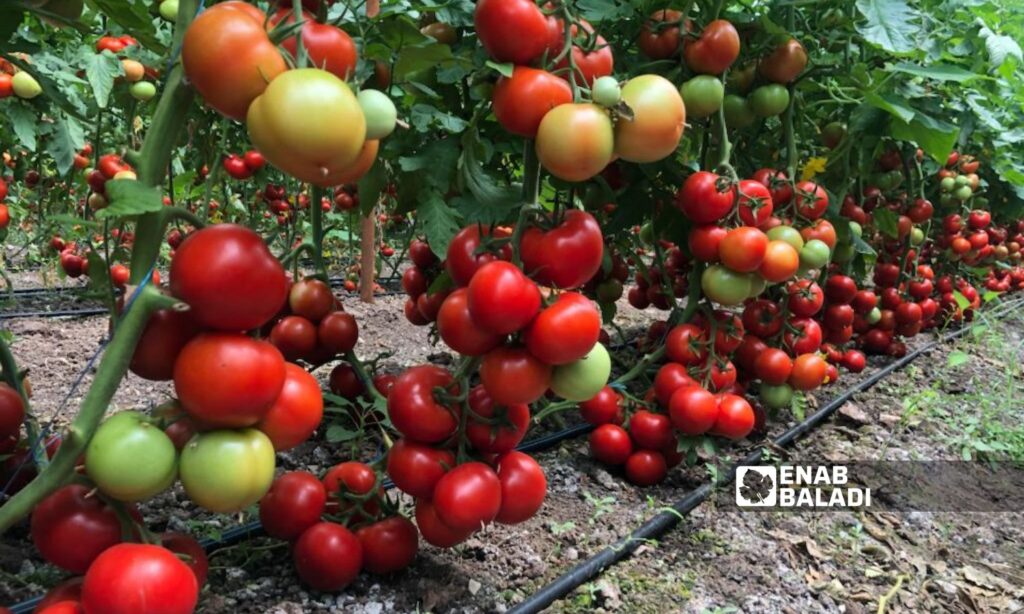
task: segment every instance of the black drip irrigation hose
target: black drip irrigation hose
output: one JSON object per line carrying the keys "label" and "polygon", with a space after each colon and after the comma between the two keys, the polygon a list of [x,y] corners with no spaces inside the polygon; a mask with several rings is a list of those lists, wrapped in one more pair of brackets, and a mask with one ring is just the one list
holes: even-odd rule
{"label": "black drip irrigation hose", "polygon": [[[765,452],[763,446],[742,459],[717,478],[689,492],[666,510],[659,513],[614,544],[605,548],[560,576],[520,603],[508,610],[508,614],[528,614],[539,613],[586,582],[597,576],[607,568],[629,557],[639,546],[668,532],[681,522],[687,514],[699,506],[720,486],[732,483],[738,467],[758,463]],[[772,442],[775,447],[786,447],[821,424],[856,394],[870,388],[886,377],[909,364],[922,355],[965,334],[973,328],[973,323],[946,334],[884,367],[833,399],[818,411],[785,432]],[[1024,298],[1000,307],[992,316],[998,317],[1024,304]]]}

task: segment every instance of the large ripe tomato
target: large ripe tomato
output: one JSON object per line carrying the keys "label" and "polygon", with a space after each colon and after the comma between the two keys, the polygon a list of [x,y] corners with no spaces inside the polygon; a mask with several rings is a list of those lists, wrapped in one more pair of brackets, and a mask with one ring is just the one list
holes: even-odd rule
{"label": "large ripe tomato", "polygon": [[127,543],[113,546],[101,554],[87,570],[82,589],[82,604],[85,612],[101,612],[106,614],[192,614],[198,601],[199,587],[197,579],[191,568],[168,549],[156,545]]}
{"label": "large ripe tomato", "polygon": [[286,363],[286,372],[284,384],[279,395],[271,407],[255,427],[267,435],[278,452],[293,448],[308,439],[320,424],[323,414],[324,403],[320,385],[316,378],[300,366],[292,363]]}
{"label": "large ripe tomato", "polygon": [[142,378],[153,381],[165,381],[173,378],[174,363],[179,353],[186,343],[199,333],[200,329],[193,320],[190,311],[181,311],[173,309],[162,309],[152,314],[133,353],[129,369]]}
{"label": "large ripe tomato", "polygon": [[401,491],[418,498],[430,499],[437,483],[450,467],[455,466],[455,458],[451,451],[431,447],[401,438],[392,447],[388,452],[387,463],[387,472],[392,481]]}
{"label": "large ripe tomato", "polygon": [[386,574],[401,570],[412,564],[417,554],[419,533],[414,525],[405,516],[393,516],[361,528],[355,533],[362,545],[363,553],[363,569],[375,574]]}
{"label": "large ripe tomato", "polygon": [[539,311],[541,304],[541,296],[537,285],[531,280],[515,265],[502,261],[495,261],[482,266],[474,275],[468,287],[468,305],[473,322],[481,329],[495,335],[503,335],[515,332],[527,325]]}
{"label": "large ripe tomato", "polygon": [[329,286],[321,280],[314,278],[299,280],[291,285],[288,295],[288,304],[293,314],[308,320],[314,324],[318,323],[334,309],[335,303],[335,298]]}
{"label": "large ripe tomato", "polygon": [[588,298],[581,294],[573,292],[568,292],[560,295],[554,303],[540,312],[526,328],[523,333],[523,340],[531,354],[550,365],[562,365],[578,360],[590,352],[598,340],[601,330],[601,319],[600,314]]}
{"label": "large ripe tomato", "polygon": [[638,450],[630,455],[625,464],[625,471],[627,478],[630,482],[639,486],[649,486],[661,482],[667,476],[667,464],[664,456],[660,451],[646,450]]}
{"label": "large ripe tomato", "polygon": [[429,499],[421,498],[416,501],[415,516],[417,526],[425,541],[437,547],[448,548],[456,545],[464,541],[473,533],[473,529],[467,530],[457,530],[446,525],[438,516],[436,507]]}
{"label": "large ripe tomato", "polygon": [[768,187],[771,193],[772,200],[775,207],[782,207],[790,202],[793,196],[793,185],[788,179],[784,171],[765,168],[760,168],[752,175],[752,179]]}
{"label": "large ripe tomato", "polygon": [[116,512],[101,498],[90,493],[90,488],[77,484],[70,484],[55,491],[40,502],[33,511],[30,526],[32,541],[39,553],[50,563],[74,573],[84,573],[96,557],[122,540],[122,528]]}
{"label": "large ripe tomato", "polygon": [[473,461],[458,466],[446,473],[436,485],[432,500],[438,516],[443,523],[456,531],[476,531],[494,520],[501,508],[502,498],[501,482],[493,469],[484,463]]}
{"label": "large ripe tomato", "polygon": [[757,357],[754,364],[754,371],[756,376],[764,382],[771,385],[777,385],[784,384],[788,380],[793,369],[793,361],[785,351],[777,348],[768,348]]}
{"label": "large ripe tomato", "polygon": [[605,424],[596,428],[589,436],[589,442],[592,455],[599,461],[612,465],[620,465],[626,462],[633,451],[633,444],[628,432],[620,426],[612,424]]}
{"label": "large ripe tomato", "polygon": [[801,215],[812,220],[820,218],[826,211],[829,203],[827,194],[822,186],[810,181],[804,181],[796,184],[797,194],[797,212]]}
{"label": "large ripe tomato", "polygon": [[520,252],[525,272],[540,285],[569,289],[581,286],[594,276],[600,269],[604,252],[603,236],[599,224],[591,214],[577,209],[570,209],[563,215],[561,223],[547,231],[537,227],[530,227],[523,232],[520,244]]}
{"label": "large ripe tomato", "polygon": [[402,373],[395,382],[388,396],[388,413],[393,424],[404,436],[414,441],[426,443],[434,443],[441,442],[454,433],[458,425],[455,412],[450,408],[438,402],[434,396],[434,387],[449,388],[452,384],[452,374],[443,368],[435,365],[421,365],[409,369]]}
{"label": "large ripe tomato", "polygon": [[170,266],[170,288],[173,295],[188,304],[194,321],[202,326],[231,331],[244,331],[262,326],[281,310],[288,294],[288,284],[284,270],[258,234],[242,226],[230,224],[216,224],[190,234],[176,251]]}
{"label": "large ripe tomato", "polygon": [[718,75],[728,69],[737,58],[740,50],[740,42],[739,35],[736,29],[729,21],[718,19],[707,24],[696,41],[686,41],[683,53],[687,66],[696,73]]}
{"label": "large ripe tomato", "polygon": [[747,304],[743,311],[742,320],[745,330],[759,337],[764,338],[772,337],[782,329],[782,319],[779,306],[774,302],[764,299],[759,299]]}
{"label": "large ripe tomato", "polygon": [[621,424],[622,420],[621,396],[610,386],[605,386],[597,395],[586,401],[580,403],[581,417],[587,422],[596,426],[609,423]]}
{"label": "large ripe tomato", "polygon": [[738,211],[741,221],[748,226],[762,226],[771,218],[774,208],[772,197],[768,187],[757,181],[748,179],[739,181],[739,207]]}
{"label": "large ripe tomato", "polygon": [[526,348],[512,347],[499,347],[484,356],[480,369],[481,381],[488,394],[495,403],[506,406],[532,403],[541,397],[550,386],[552,375],[552,367],[532,355]]}
{"label": "large ripe tomato", "polygon": [[[80,604],[81,599],[82,585],[85,577],[77,576],[68,579],[50,589],[39,603],[37,603],[31,614],[42,614],[48,606],[70,601],[76,604]],[[3,614],[8,614],[12,611],[8,610]],[[5,612],[0,608],[0,613]],[[80,611],[74,614],[81,614]]]}
{"label": "large ripe tomato", "polygon": [[259,502],[259,515],[262,526],[268,535],[277,539],[288,540],[296,539],[307,529],[318,522],[326,507],[327,493],[322,482],[309,472],[297,471],[284,474],[275,480],[266,495]]}
{"label": "large ripe tomato", "polygon": [[736,188],[726,179],[708,171],[698,171],[688,177],[676,195],[675,204],[689,219],[698,224],[709,224],[726,216],[732,209],[736,201]]}
{"label": "large ripe tomato", "polygon": [[705,433],[715,424],[719,413],[718,400],[712,393],[698,385],[688,385],[677,389],[672,395],[668,404],[671,422],[683,434],[693,436]]}
{"label": "large ripe tomato", "polygon": [[672,439],[671,423],[667,415],[650,412],[644,408],[633,414],[629,422],[629,432],[634,443],[641,448],[653,450],[660,450],[668,446]]}
{"label": "large ripe tomato", "polygon": [[813,390],[824,383],[827,372],[827,363],[821,356],[815,353],[805,353],[797,356],[793,363],[792,371],[789,377],[789,383],[795,390]]}
{"label": "large ripe tomato", "polygon": [[823,291],[817,283],[811,280],[803,279],[787,286],[788,297],[788,307],[792,315],[800,317],[810,317],[820,311],[824,303],[825,296]]}
{"label": "large ripe tomato", "polygon": [[697,383],[689,374],[685,366],[678,363],[667,363],[659,369],[655,377],[653,388],[655,393],[655,397],[662,406],[668,406],[672,395],[679,389],[685,386],[692,385],[697,385]]}
{"label": "large ripe tomato", "polygon": [[252,428],[237,430],[215,430],[197,435],[182,451],[179,470],[181,482],[187,495],[198,505],[213,512],[228,513],[239,511],[258,501],[269,490],[274,477],[275,459],[274,448],[269,438],[260,431]]}
{"label": "large ripe tomato", "polygon": [[284,385],[286,371],[283,356],[272,344],[240,334],[211,332],[201,334],[184,346],[175,364],[174,380],[175,390],[182,406],[189,415],[210,426],[235,428],[253,425],[260,421],[276,400]]}
{"label": "large ripe tomato", "polygon": [[525,66],[516,66],[511,77],[500,77],[493,91],[493,110],[500,124],[511,133],[528,138],[536,137],[539,126],[546,113],[559,105],[572,102],[572,92],[568,82],[546,71]]}
{"label": "large ripe tomato", "polygon": [[652,60],[658,60],[671,58],[678,52],[680,43],[680,31],[678,24],[682,16],[678,10],[663,9],[653,12],[645,23],[637,41],[638,46],[642,53]]}
{"label": "large ripe tomato", "polygon": [[711,430],[712,434],[723,436],[735,440],[744,438],[753,430],[755,423],[755,416],[752,406],[741,396],[726,393],[721,395],[718,400],[719,412],[715,425]]}
{"label": "large ripe tomato", "polygon": [[553,392],[566,400],[581,402],[591,398],[596,394],[607,384],[611,369],[611,358],[606,348],[601,343],[597,343],[587,355],[576,361],[564,365],[553,367],[550,386]]}
{"label": "large ripe tomato", "polygon": [[366,139],[366,121],[359,103],[347,84],[330,72],[313,68],[289,70],[272,81],[263,93],[253,101],[246,118],[249,136],[253,144],[272,164],[298,179],[324,187],[340,184],[339,175],[345,173],[358,160]]}
{"label": "large ripe tomato", "polygon": [[[612,74],[614,63],[614,56],[611,47],[601,35],[594,33],[590,24],[583,21],[584,28],[590,31],[590,36],[594,37],[594,46],[592,50],[586,51],[579,46],[574,44],[571,49],[572,63],[575,67],[574,77],[577,83],[591,87],[598,78]],[[570,62],[568,56],[563,58],[555,67],[567,81],[570,77]],[[572,28],[574,35],[578,28],[574,24]],[[562,46],[559,46],[559,54]]]}
{"label": "large ripe tomato", "polygon": [[358,341],[358,324],[354,316],[342,311],[334,311],[322,319],[317,328],[317,338],[320,346],[325,349],[333,355],[342,355],[352,350]]}
{"label": "large ripe tomato", "polygon": [[235,120],[244,120],[250,105],[266,88],[268,82],[288,69],[285,61],[263,27],[267,17],[258,8],[246,2],[228,1],[211,7],[199,14],[186,31],[181,51],[183,67],[190,82],[210,106]]}
{"label": "large ripe tomato", "polygon": [[[310,65],[323,69],[335,75],[340,79],[346,80],[354,75],[357,66],[358,52],[354,41],[346,32],[335,26],[317,22],[314,15],[304,12],[305,21],[301,29],[302,44],[308,56]],[[294,24],[294,10],[282,8],[270,20],[267,27],[272,28],[284,23],[289,25]],[[293,58],[297,57],[297,38],[293,36],[283,40],[280,44]]]}
{"label": "large ripe tomato", "polygon": [[470,392],[468,399],[469,406],[472,412],[466,428],[466,438],[477,451],[487,454],[501,454],[513,449],[522,441],[529,426],[530,418],[529,406],[522,404],[505,407],[496,405],[482,386],[476,386]]}
{"label": "large ripe tomato", "polygon": [[819,324],[814,319],[801,317],[790,319],[789,328],[784,334],[784,344],[792,353],[796,354],[816,352],[820,348],[823,338],[822,330]]}
{"label": "large ripe tomato", "polygon": [[464,288],[459,288],[448,296],[442,304],[437,316],[437,330],[442,340],[453,350],[461,355],[472,356],[479,356],[485,354],[502,343],[504,336],[483,331],[473,322],[468,305],[468,291]]}
{"label": "large ripe tomato", "polygon": [[670,81],[658,75],[648,74],[632,78],[622,88],[622,99],[633,111],[633,119],[618,118],[615,128],[614,152],[626,161],[643,163],[657,161],[673,154],[676,150],[683,133],[686,119],[686,111],[680,92]]}
{"label": "large ripe tomato", "polygon": [[481,43],[490,55],[498,62],[509,62],[522,65],[529,64],[547,50],[551,40],[548,19],[534,2],[527,0],[482,0],[477,2],[474,14],[474,26]]}
{"label": "large ripe tomato", "polygon": [[0,444],[9,439],[18,439],[22,423],[25,417],[23,400],[14,388],[5,383],[0,383]]}
{"label": "large ripe tomato", "polygon": [[560,179],[572,182],[586,181],[599,173],[612,161],[616,141],[611,120],[606,110],[593,103],[566,103],[554,108],[545,115],[539,126],[535,143],[536,152],[541,163],[551,174]]}
{"label": "large ripe tomato", "polygon": [[759,269],[765,257],[769,241],[767,235],[760,230],[750,226],[742,226],[730,230],[723,238],[719,246],[719,256],[721,263],[734,271],[743,272],[752,272]]}
{"label": "large ripe tomato", "polygon": [[702,328],[693,324],[683,324],[674,327],[668,332],[665,343],[666,355],[671,361],[690,366],[704,363],[707,356],[707,340]]}
{"label": "large ripe tomato", "polygon": [[114,415],[104,421],[96,431],[86,450],[85,466],[86,472],[104,494],[121,501],[138,501],[147,499],[168,488],[175,480],[177,473],[177,452],[171,439],[145,416],[139,412],[125,411]]}
{"label": "large ripe tomato", "polygon": [[501,505],[495,521],[505,524],[516,524],[533,517],[543,504],[547,490],[547,482],[543,471],[539,464],[529,455],[518,451],[510,451],[498,458],[496,465],[498,478],[501,485]]}
{"label": "large ripe tomato", "polygon": [[719,262],[719,247],[728,231],[724,228],[715,224],[708,224],[693,227],[688,235],[688,245],[694,258],[704,262]]}
{"label": "large ripe tomato", "polygon": [[794,81],[803,71],[806,67],[808,60],[806,51],[799,41],[794,38],[790,38],[783,44],[778,46],[760,61],[758,68],[761,75],[766,79],[776,83],[785,84]]}
{"label": "large ripe tomato", "polygon": [[363,563],[363,549],[360,541],[347,527],[331,522],[320,522],[308,528],[298,539],[293,549],[293,559],[297,574],[304,583],[314,589],[321,591],[339,591],[352,582],[358,575]]}
{"label": "large ripe tomato", "polygon": [[504,241],[500,246],[494,246],[493,250],[484,248],[485,242],[492,240],[508,238],[512,233],[508,228],[499,227],[492,229],[474,224],[464,228],[452,238],[446,253],[445,267],[457,286],[468,286],[476,271],[486,264],[495,260],[512,260],[512,246],[508,241]]}
{"label": "large ripe tomato", "polygon": [[199,542],[188,534],[177,532],[165,532],[160,535],[160,545],[175,554],[186,563],[195,575],[198,584],[201,588],[206,582],[209,566],[207,554]]}

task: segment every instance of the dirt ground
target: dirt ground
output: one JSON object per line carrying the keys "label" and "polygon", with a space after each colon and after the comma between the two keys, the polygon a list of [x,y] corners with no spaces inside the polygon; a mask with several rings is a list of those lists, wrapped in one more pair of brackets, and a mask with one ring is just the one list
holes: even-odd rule
{"label": "dirt ground", "polygon": [[[693,512],[673,531],[551,607],[552,612],[628,612],[745,613],[876,612],[910,612],[1015,612],[1024,607],[1024,513],[737,512],[712,499]],[[341,595],[316,594],[300,587],[289,562],[286,544],[257,538],[214,553],[199,611],[207,614],[365,612],[503,612],[575,564],[612,543],[708,478],[704,464],[674,470],[664,485],[637,489],[590,459],[585,440],[574,440],[537,455],[549,481],[549,497],[538,516],[517,526],[493,526],[452,550],[441,550],[422,544],[416,564],[391,578],[363,575]],[[883,459],[948,459],[1008,456],[1024,460],[1024,406],[1019,364],[1024,351],[1024,314],[1013,314],[950,347],[941,347],[852,401],[827,423],[797,443],[790,453],[802,463]],[[36,411],[63,424],[87,390],[90,372],[61,412],[63,396],[107,332],[104,318],[23,319],[0,322],[15,335],[14,354],[31,373]],[[430,345],[424,329],[410,326],[401,314],[402,297],[381,297],[374,307],[346,297],[344,307],[356,315],[362,333],[357,351],[365,358],[393,351],[383,363],[389,370],[440,356],[443,351]],[[0,604],[31,597],[62,576],[40,560],[17,528],[0,541]],[[176,488],[143,507],[147,522],[155,529],[187,530],[198,536],[213,536],[250,518],[200,514]],[[129,376],[115,397],[111,410],[150,406],[169,395],[171,388]],[[344,459],[334,446],[314,441],[280,458],[281,470],[300,467],[316,472]],[[808,411],[885,362],[876,358],[862,376],[848,375],[812,400]],[[662,312],[625,309],[621,315],[623,330],[634,331]],[[771,423],[770,437],[781,432],[794,421],[787,413]]]}

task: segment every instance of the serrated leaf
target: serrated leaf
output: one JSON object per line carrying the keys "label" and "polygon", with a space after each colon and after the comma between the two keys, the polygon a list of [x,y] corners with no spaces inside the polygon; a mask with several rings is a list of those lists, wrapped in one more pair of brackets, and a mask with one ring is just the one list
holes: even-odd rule
{"label": "serrated leaf", "polygon": [[131,179],[109,180],[105,185],[105,190],[107,194],[108,206],[97,213],[97,217],[102,218],[133,216],[160,211],[163,207],[161,190],[155,187],[151,187]]}
{"label": "serrated leaf", "polygon": [[454,236],[461,228],[459,217],[456,211],[447,204],[438,192],[429,192],[417,210],[417,218],[431,248],[435,254],[442,255],[447,253],[448,246]]}
{"label": "serrated leaf", "polygon": [[10,120],[15,134],[23,146],[30,151],[35,152],[37,145],[38,111],[26,104],[20,102],[8,101],[5,109],[7,116]]}
{"label": "serrated leaf", "polygon": [[364,216],[369,214],[377,204],[381,194],[387,182],[387,177],[386,170],[382,161],[378,159],[374,163],[370,170],[358,181],[357,185],[360,202],[360,211]]}
{"label": "serrated leaf", "polygon": [[109,51],[104,51],[100,53],[89,53],[85,68],[86,76],[93,90],[99,108],[106,108],[116,78],[124,74],[123,66],[116,56]]}
{"label": "serrated leaf", "polygon": [[1015,40],[1007,36],[993,34],[985,39],[986,50],[989,56],[989,60],[993,66],[999,67],[1005,62],[1006,58],[1011,56],[1015,58],[1019,61],[1024,61],[1021,48]]}
{"label": "serrated leaf", "polygon": [[867,41],[893,53],[907,53],[916,49],[915,36],[919,31],[920,14],[904,0],[857,0],[856,7],[867,23],[857,24],[857,30]]}
{"label": "serrated leaf", "polygon": [[54,160],[60,174],[64,175],[72,168],[75,154],[84,146],[84,129],[76,119],[68,116],[62,116],[54,123],[50,137],[46,142],[46,150]]}
{"label": "serrated leaf", "polygon": [[947,367],[953,368],[967,363],[970,359],[970,355],[962,351],[957,350],[950,353],[947,359]]}
{"label": "serrated leaf", "polygon": [[887,209],[879,208],[874,211],[873,216],[873,220],[880,231],[891,238],[898,238],[898,216],[892,211]]}
{"label": "serrated leaf", "polygon": [[957,126],[917,113],[911,122],[894,121],[891,128],[892,134],[895,138],[915,143],[936,160],[941,161],[946,160],[956,143],[960,130]]}
{"label": "serrated leaf", "polygon": [[907,63],[898,63],[891,66],[891,70],[894,71],[940,81],[951,81],[961,83],[980,77],[978,74],[949,64],[934,64],[927,66],[923,66]]}

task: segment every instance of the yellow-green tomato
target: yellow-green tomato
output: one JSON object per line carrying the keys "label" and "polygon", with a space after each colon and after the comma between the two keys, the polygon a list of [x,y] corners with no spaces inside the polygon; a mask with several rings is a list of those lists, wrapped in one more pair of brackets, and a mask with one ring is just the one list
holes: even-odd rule
{"label": "yellow-green tomato", "polygon": [[275,459],[273,444],[265,434],[254,428],[237,430],[224,429],[202,433],[193,438],[182,451],[180,465],[180,479],[187,495],[198,505],[213,512],[228,513],[241,510],[259,500],[269,489],[274,477]]}
{"label": "yellow-green tomato", "polygon": [[633,119],[620,117],[615,124],[614,151],[622,158],[628,161],[641,163],[652,162],[665,158],[675,152],[683,133],[686,117],[686,110],[680,93],[672,83],[659,75],[648,74],[636,77],[627,82],[622,89],[622,100],[632,109]]}
{"label": "yellow-green tomato", "polygon": [[375,140],[387,137],[394,131],[397,120],[397,110],[392,100],[381,91],[370,89],[364,89],[359,92],[357,98],[366,120],[366,140]]}
{"label": "yellow-green tomato", "polygon": [[313,68],[286,70],[277,76],[251,104],[247,113],[247,124],[250,140],[269,162],[296,178],[324,187],[337,185],[337,176],[349,168],[359,155],[366,140],[366,120],[358,101],[347,84],[330,72]]}
{"label": "yellow-green tomato", "polygon": [[766,234],[770,240],[780,240],[789,244],[799,252],[804,246],[804,240],[799,231],[791,226],[781,225],[769,229]]}
{"label": "yellow-green tomato", "polygon": [[594,83],[592,89],[592,97],[595,103],[605,107],[613,107],[621,101],[622,90],[618,82],[614,77],[608,76],[604,76],[597,79]]}
{"label": "yellow-green tomato", "polygon": [[718,78],[710,75],[698,75],[683,83],[680,89],[687,113],[693,118],[705,118],[717,112],[722,105],[724,94],[724,86]]}
{"label": "yellow-green tomato", "polygon": [[754,298],[762,294],[767,286],[767,282],[763,276],[753,273],[749,274],[750,284],[750,290],[749,297]]}
{"label": "yellow-green tomato", "polygon": [[606,110],[598,105],[589,103],[566,103],[556,107],[545,114],[538,129],[535,145],[540,163],[554,176],[565,181],[580,182],[592,178],[604,169],[611,160],[614,152],[614,136],[612,122]]}
{"label": "yellow-green tomato", "polygon": [[810,269],[817,269],[825,266],[828,262],[830,255],[830,250],[827,244],[817,239],[810,239],[800,250],[800,264]]}
{"label": "yellow-green tomato", "polygon": [[551,388],[556,394],[570,401],[582,402],[592,398],[607,384],[611,369],[611,360],[607,350],[601,343],[597,343],[586,356],[574,362],[554,368],[552,375]]}
{"label": "yellow-green tomato", "polygon": [[774,385],[766,384],[762,383],[760,389],[760,400],[768,407],[774,409],[782,409],[790,406],[793,396],[793,390],[788,384]]}
{"label": "yellow-green tomato", "polygon": [[702,290],[707,297],[716,302],[723,305],[738,305],[751,296],[751,275],[734,271],[722,265],[716,264],[708,267],[703,273],[701,279]]}
{"label": "yellow-green tomato", "polygon": [[36,79],[30,74],[21,70],[12,77],[12,87],[16,96],[25,99],[30,99],[34,98],[42,93],[42,88]]}
{"label": "yellow-green tomato", "polygon": [[104,494],[121,501],[138,501],[150,498],[169,487],[175,480],[177,473],[177,454],[173,442],[161,429],[150,422],[143,414],[132,410],[113,415],[100,425],[86,449],[85,469],[88,475]]}
{"label": "yellow-green tomato", "polygon": [[151,100],[156,94],[156,87],[152,82],[146,81],[139,81],[132,84],[129,89],[130,95],[137,100],[144,102]]}
{"label": "yellow-green tomato", "polygon": [[163,0],[159,6],[159,13],[162,18],[168,21],[175,21],[177,17],[179,3],[178,0]]}

